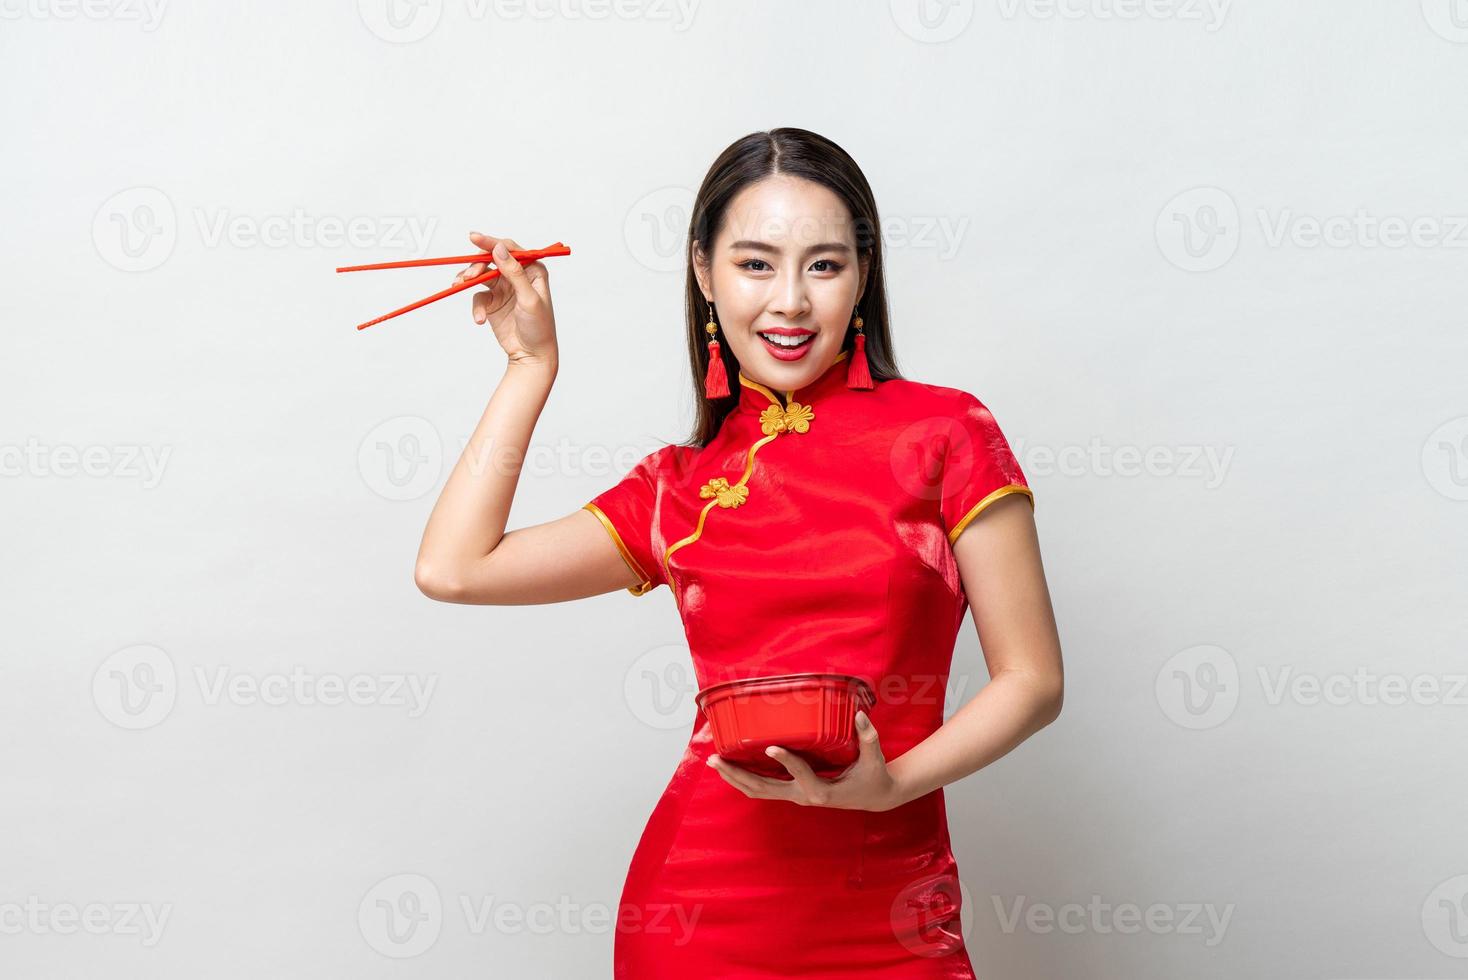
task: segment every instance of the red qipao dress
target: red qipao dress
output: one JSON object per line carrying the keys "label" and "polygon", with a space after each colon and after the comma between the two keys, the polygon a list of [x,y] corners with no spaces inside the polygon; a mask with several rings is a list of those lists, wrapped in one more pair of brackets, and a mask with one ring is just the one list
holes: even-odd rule
{"label": "red qipao dress", "polygon": [[[847,387],[845,352],[816,381],[797,391],[774,391],[739,374],[738,404],[706,447],[665,446],[644,457],[623,479],[584,505],[600,520],[638,580],[634,596],[667,584],[676,598],[699,688],[737,678],[801,672],[841,672],[866,678],[878,697],[869,713],[890,761],[940,728],[953,648],[968,605],[951,545],[987,506],[1011,493],[1034,498],[1004,436],[983,403],[962,390],[900,379],[876,382],[874,390]],[[845,810],[746,797],[704,762],[713,749],[707,717],[700,711],[684,754],[643,831],[623,888],[613,950],[618,980],[693,980],[697,978],[974,978],[960,928],[960,893],[941,789],[886,812]]]}

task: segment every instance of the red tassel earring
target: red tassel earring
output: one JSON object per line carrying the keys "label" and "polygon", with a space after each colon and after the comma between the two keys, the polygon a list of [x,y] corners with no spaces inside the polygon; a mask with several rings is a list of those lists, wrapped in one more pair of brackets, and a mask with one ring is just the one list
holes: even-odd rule
{"label": "red tassel earring", "polygon": [[704,384],[706,398],[713,399],[727,397],[730,393],[725,365],[722,358],[720,345],[716,337],[718,327],[714,317],[713,303],[709,302],[709,320],[705,328],[709,336],[708,344],[709,360]]}
{"label": "red tassel earring", "polygon": [[848,365],[847,386],[854,389],[873,389],[874,385],[870,373],[865,351],[865,337],[862,331],[864,321],[857,312],[853,322],[856,333],[854,344],[854,351]]}

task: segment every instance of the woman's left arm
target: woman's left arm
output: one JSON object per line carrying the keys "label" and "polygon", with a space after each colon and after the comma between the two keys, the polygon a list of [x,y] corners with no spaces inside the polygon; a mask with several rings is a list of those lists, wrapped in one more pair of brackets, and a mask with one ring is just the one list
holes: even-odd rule
{"label": "woman's left arm", "polygon": [[994,502],[961,532],[953,546],[991,681],[930,736],[887,764],[893,780],[891,806],[900,805],[962,778],[998,760],[1059,716],[1063,701],[1063,672],[1060,642],[1042,563],[1032,505],[1023,494],[1010,494]]}
{"label": "woman's left arm", "polygon": [[708,761],[726,781],[750,797],[786,800],[797,804],[883,811],[897,807],[968,775],[1003,756],[1059,715],[1063,698],[1063,676],[1059,639],[1041,560],[1032,507],[1022,494],[1007,494],[989,506],[962,531],[952,546],[992,680],[935,732],[894,760],[887,762],[880,748],[880,735],[861,711],[858,715],[859,758],[842,776],[829,780],[817,776],[801,757],[781,747],[768,752],[788,770],[794,780],[780,780],[761,776],[711,755]]}

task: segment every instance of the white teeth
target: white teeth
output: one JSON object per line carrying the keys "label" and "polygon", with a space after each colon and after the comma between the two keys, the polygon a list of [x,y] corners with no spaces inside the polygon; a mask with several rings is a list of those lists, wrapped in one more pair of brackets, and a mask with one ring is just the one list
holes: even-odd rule
{"label": "white teeth", "polygon": [[790,348],[802,346],[813,338],[814,334],[808,334],[797,337],[789,337],[778,335],[763,333],[759,333],[761,337],[779,346]]}

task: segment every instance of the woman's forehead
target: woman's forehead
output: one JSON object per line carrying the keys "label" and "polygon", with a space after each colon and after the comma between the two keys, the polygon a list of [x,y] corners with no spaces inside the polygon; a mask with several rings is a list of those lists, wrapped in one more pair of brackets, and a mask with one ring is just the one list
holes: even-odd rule
{"label": "woman's forehead", "polygon": [[734,243],[744,243],[743,247],[762,245],[783,252],[799,253],[839,244],[851,246],[855,239],[851,214],[840,198],[828,188],[812,181],[775,174],[747,187],[732,199],[716,241],[721,247],[734,247]]}

